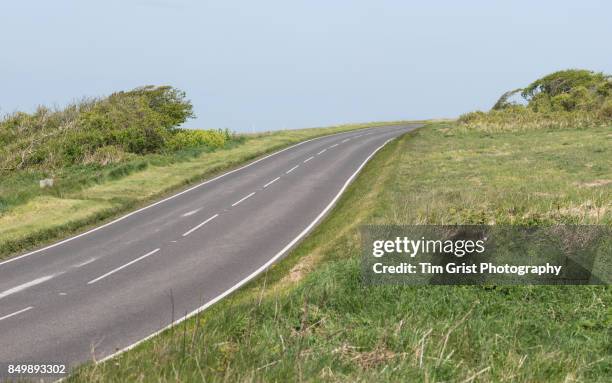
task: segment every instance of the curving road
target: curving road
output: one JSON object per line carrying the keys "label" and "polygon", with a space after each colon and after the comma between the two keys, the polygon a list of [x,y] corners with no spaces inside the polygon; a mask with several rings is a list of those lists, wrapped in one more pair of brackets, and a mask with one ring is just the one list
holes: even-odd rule
{"label": "curving road", "polygon": [[74,365],[92,358],[99,360],[110,356],[209,306],[238,288],[286,253],[322,219],[368,159],[389,140],[417,127],[417,124],[367,129],[332,135],[306,141],[258,160],[80,235],[25,255],[0,262],[0,362],[29,362],[62,361]]}

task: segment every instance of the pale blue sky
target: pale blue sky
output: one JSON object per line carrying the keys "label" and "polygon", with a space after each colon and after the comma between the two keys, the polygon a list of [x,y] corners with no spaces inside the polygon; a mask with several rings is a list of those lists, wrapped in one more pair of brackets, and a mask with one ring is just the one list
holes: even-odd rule
{"label": "pale blue sky", "polygon": [[186,126],[209,128],[228,128],[239,131],[310,127],[349,122],[457,116],[466,111],[489,108],[503,91],[523,85],[543,74],[559,69],[579,67],[612,73],[612,21],[612,1],[435,1],[347,0],[207,1],[185,0],[1,0],[0,5],[0,114],[19,110],[32,111],[38,104],[63,105],[82,96],[98,96],[147,84],[171,84],[186,91],[199,117]]}

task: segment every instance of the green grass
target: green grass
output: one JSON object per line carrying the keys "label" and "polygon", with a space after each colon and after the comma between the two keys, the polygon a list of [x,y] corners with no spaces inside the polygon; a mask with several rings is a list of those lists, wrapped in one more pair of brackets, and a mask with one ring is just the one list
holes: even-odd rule
{"label": "green grass", "polygon": [[97,165],[80,165],[58,169],[56,173],[56,184],[53,188],[39,189],[38,180],[45,177],[43,173],[36,171],[21,171],[3,177],[0,183],[0,259],[8,257],[17,253],[70,235],[105,221],[183,188],[188,185],[220,173],[263,155],[309,138],[355,129],[384,125],[386,123],[365,123],[322,128],[280,131],[246,136],[237,139],[221,149],[211,150],[206,147],[194,148],[173,153],[144,155],[125,162],[105,166]]}
{"label": "green grass", "polygon": [[445,286],[364,286],[360,280],[360,224],[369,223],[451,224],[456,223],[590,223],[611,225],[612,181],[610,158],[610,129],[506,132],[494,135],[460,129],[448,122],[432,124],[388,144],[368,165],[349,188],[331,214],[295,251],[245,288],[201,314],[106,363],[86,365],[68,380],[73,382],[274,381],[326,381],[575,382],[608,382],[612,373],[611,308],[612,290],[605,286],[519,286],[515,287]]}

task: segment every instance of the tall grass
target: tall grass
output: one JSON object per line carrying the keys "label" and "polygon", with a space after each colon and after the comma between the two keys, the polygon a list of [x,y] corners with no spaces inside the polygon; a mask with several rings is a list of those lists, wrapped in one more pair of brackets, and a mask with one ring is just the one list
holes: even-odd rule
{"label": "tall grass", "polygon": [[[543,129],[584,129],[593,127],[612,126],[612,76],[584,70],[567,70],[553,73],[538,79],[526,87],[517,89],[504,93],[489,112],[478,111],[465,114],[459,118],[459,129],[466,130],[476,130],[491,133],[507,131],[521,131]],[[511,101],[512,97],[520,93],[524,100],[523,104]]]}
{"label": "tall grass", "polygon": [[459,124],[456,129],[463,131],[476,130],[489,133],[510,132],[522,132],[532,130],[580,129],[585,129],[595,127],[599,127],[612,126],[612,120],[601,118],[591,113],[582,111],[575,111],[537,112],[522,106],[514,106],[498,110],[492,110],[488,112],[473,112],[462,115],[458,120]]}

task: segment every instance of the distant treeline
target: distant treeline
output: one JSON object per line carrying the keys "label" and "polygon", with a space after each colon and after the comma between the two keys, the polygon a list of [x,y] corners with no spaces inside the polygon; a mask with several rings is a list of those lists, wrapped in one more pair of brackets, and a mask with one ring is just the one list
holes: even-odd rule
{"label": "distant treeline", "polygon": [[214,149],[223,146],[234,137],[227,131],[215,130],[186,130],[177,127],[194,116],[191,103],[185,97],[185,93],[170,86],[147,86],[128,91],[114,93],[104,98],[86,99],[69,105],[62,109],[50,109],[41,105],[33,114],[17,112],[0,119],[0,173],[28,169],[48,171],[72,165],[116,163],[138,155],[171,151],[198,146],[206,146]]}
{"label": "distant treeline", "polygon": [[461,126],[468,128],[476,128],[486,130],[514,130],[540,128],[582,128],[612,124],[612,76],[598,72],[572,69],[552,73],[537,80],[526,87],[513,90],[504,93],[489,112],[478,111],[462,115],[459,120]]}

